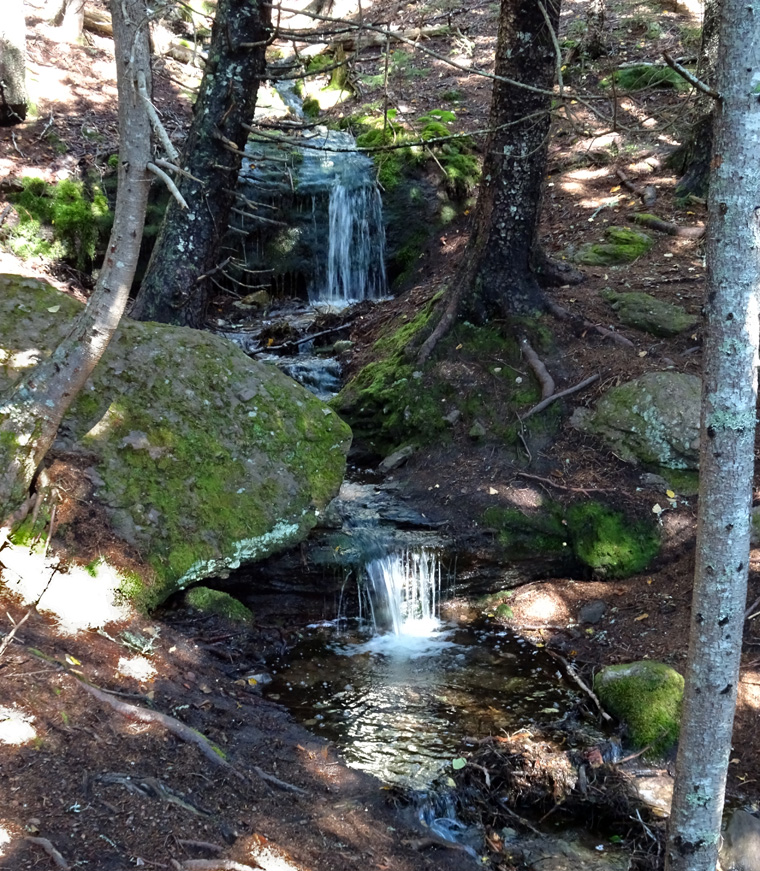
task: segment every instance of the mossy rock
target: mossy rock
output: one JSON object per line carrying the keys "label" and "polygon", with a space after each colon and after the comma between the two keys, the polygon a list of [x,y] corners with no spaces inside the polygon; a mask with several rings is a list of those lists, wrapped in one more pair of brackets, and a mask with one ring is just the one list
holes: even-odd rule
{"label": "mossy rock", "polygon": [[678,738],[684,683],[683,677],[671,667],[661,662],[640,661],[632,663],[608,666],[597,674],[594,681],[594,688],[604,708],[626,725],[631,744],[636,748],[651,747],[651,755],[657,755],[667,752]]}
{"label": "mossy rock", "polygon": [[609,302],[623,324],[659,337],[672,337],[696,326],[698,318],[688,313],[683,307],[669,303],[642,292],[629,292],[619,293],[606,288],[602,293],[603,298]]}
{"label": "mossy rock", "polygon": [[650,236],[642,231],[627,227],[612,227],[605,229],[605,242],[589,243],[581,247],[575,255],[576,262],[586,265],[616,265],[630,263],[636,260],[651,249],[654,243]]}
{"label": "mossy rock", "polygon": [[486,525],[497,530],[498,540],[508,558],[517,560],[536,558],[548,559],[553,561],[558,559],[567,560],[571,558],[572,550],[564,517],[564,510],[560,504],[549,500],[542,500],[542,504],[534,510],[524,510],[513,507],[491,506],[484,512],[483,521]]}
{"label": "mossy rock", "polygon": [[186,605],[203,613],[218,615],[233,622],[248,624],[253,623],[253,615],[252,611],[235,598],[225,592],[198,585],[187,591],[184,596]]}
{"label": "mossy rock", "polygon": [[566,523],[571,538],[573,551],[578,559],[592,570],[595,576],[605,578],[617,578],[626,577],[644,570],[658,552],[660,545],[659,529],[653,522],[635,521],[623,514],[597,502],[590,501],[575,504],[568,509]]}
{"label": "mossy rock", "polygon": [[[351,431],[325,404],[274,367],[253,361],[229,341],[206,332],[151,323],[139,323],[124,319],[98,366],[63,421],[55,446],[58,451],[81,456],[91,463],[85,474],[110,520],[113,531],[132,546],[153,571],[142,585],[130,584],[127,594],[145,608],[154,607],[175,591],[261,559],[303,539],[341,485]],[[48,356],[66,334],[82,305],[42,282],[15,276],[0,276],[0,392],[8,388],[34,360]]]}
{"label": "mossy rock", "polygon": [[624,461],[635,465],[642,464],[649,468],[661,466],[667,469],[697,470],[699,460],[701,381],[697,376],[674,372],[653,372],[612,388],[599,399],[594,410],[576,409],[571,418],[571,424],[583,432],[597,436]]}

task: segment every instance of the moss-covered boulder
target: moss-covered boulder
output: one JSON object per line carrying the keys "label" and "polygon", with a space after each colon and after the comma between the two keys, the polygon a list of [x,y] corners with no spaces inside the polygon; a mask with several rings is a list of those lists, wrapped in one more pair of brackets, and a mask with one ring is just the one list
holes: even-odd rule
{"label": "moss-covered boulder", "polygon": [[632,663],[608,666],[600,671],[595,677],[594,688],[604,708],[624,723],[627,729],[631,744],[636,748],[651,747],[651,754],[664,753],[671,747],[678,737],[684,682],[683,677],[671,667],[661,662],[640,661]]}
{"label": "moss-covered boulder", "polygon": [[233,622],[248,624],[253,623],[253,613],[241,602],[225,592],[198,585],[185,593],[185,604],[189,607],[203,613],[217,615]]}
{"label": "moss-covered boulder", "polygon": [[624,325],[638,329],[659,337],[671,337],[694,327],[698,321],[697,317],[688,313],[683,307],[669,303],[642,292],[634,292],[618,293],[608,289],[602,292],[602,296],[608,301]]}
{"label": "moss-covered boulder", "polygon": [[617,456],[629,463],[677,469],[697,470],[698,466],[701,389],[701,380],[693,375],[674,372],[652,372],[613,388],[598,400],[595,410],[576,409],[570,423],[579,430],[599,437]]}
{"label": "moss-covered boulder", "polygon": [[[230,342],[206,332],[124,319],[105,355],[64,420],[55,448],[65,456],[78,457],[116,533],[136,549],[154,571],[145,586],[131,585],[130,591],[144,607],[154,606],[176,590],[265,557],[305,537],[319,513],[337,492],[343,477],[350,430],[330,408],[274,367],[252,361]],[[0,276],[0,391],[11,385],[20,372],[50,353],[66,333],[82,306],[44,283],[15,276]]]}
{"label": "moss-covered boulder", "polygon": [[586,265],[613,265],[630,263],[636,260],[651,249],[653,242],[650,236],[642,231],[633,228],[612,226],[606,229],[604,233],[604,242],[589,243],[583,246],[576,252],[575,257],[576,262]]}

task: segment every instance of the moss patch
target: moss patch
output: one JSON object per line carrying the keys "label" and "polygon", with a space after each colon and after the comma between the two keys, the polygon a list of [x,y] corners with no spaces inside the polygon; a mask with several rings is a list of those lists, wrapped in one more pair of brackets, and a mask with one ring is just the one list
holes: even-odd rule
{"label": "moss patch", "polygon": [[683,677],[668,665],[657,662],[642,661],[634,663],[609,666],[598,673],[594,681],[594,688],[605,708],[626,724],[632,745],[637,748],[651,746],[652,755],[664,753],[671,747],[678,737],[684,682]]}
{"label": "moss patch", "polygon": [[610,227],[605,230],[605,242],[590,243],[581,247],[575,255],[575,261],[587,265],[611,265],[629,263],[636,260],[652,248],[653,240],[643,231],[625,227]]}
{"label": "moss patch", "polygon": [[580,561],[592,569],[596,576],[612,578],[626,577],[643,570],[659,550],[660,538],[658,526],[644,521],[633,521],[623,513],[611,509],[597,502],[583,502],[571,506],[567,513],[567,526],[571,536],[573,551]]}
{"label": "moss patch", "polygon": [[198,586],[187,591],[185,595],[185,602],[188,606],[204,613],[215,614],[234,622],[249,624],[253,622],[253,614],[249,608],[227,593],[202,586]]}
{"label": "moss patch", "polygon": [[[677,72],[668,66],[648,64],[636,64],[631,66],[624,67],[614,72],[615,83],[620,89],[628,91],[636,91],[656,87],[669,87],[681,91],[687,91],[690,86]],[[609,86],[609,79],[601,82],[602,86]]]}
{"label": "moss patch", "polygon": [[699,320],[696,316],[688,314],[683,307],[669,303],[642,292],[619,293],[606,288],[601,294],[619,315],[621,323],[660,337],[671,337],[695,326]]}

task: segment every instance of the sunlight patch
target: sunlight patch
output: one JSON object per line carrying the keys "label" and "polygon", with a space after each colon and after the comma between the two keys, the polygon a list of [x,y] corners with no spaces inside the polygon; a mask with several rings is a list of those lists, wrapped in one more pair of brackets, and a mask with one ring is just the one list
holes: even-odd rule
{"label": "sunlight patch", "polygon": [[283,855],[276,852],[270,847],[265,848],[256,846],[251,849],[250,856],[255,859],[259,867],[265,871],[301,871],[301,866],[294,864],[290,859]]}
{"label": "sunlight patch", "polygon": [[142,656],[137,656],[130,658],[124,657],[120,658],[117,668],[118,672],[127,677],[131,677],[139,681],[146,681],[151,679],[157,674],[156,669],[148,659]]}
{"label": "sunlight patch", "polygon": [[85,568],[80,566],[69,566],[65,573],[57,572],[55,561],[38,553],[30,553],[28,547],[7,546],[2,552],[0,562],[4,568],[1,581],[9,591],[16,594],[27,604],[37,603],[38,610],[51,613],[57,618],[60,630],[66,634],[74,634],[81,630],[104,627],[107,623],[123,620],[129,618],[129,611],[126,605],[116,604],[117,592],[123,581],[116,570],[104,563],[99,563],[95,577],[91,576]]}
{"label": "sunlight patch", "polygon": [[[14,708],[0,706],[0,744],[13,745],[19,745],[27,743],[37,738],[37,732],[31,724],[33,717]],[[3,843],[2,834],[5,830],[0,827],[0,848]]]}
{"label": "sunlight patch", "polygon": [[8,830],[3,826],[5,825],[0,824],[0,857],[6,854],[6,848],[11,842],[11,836]]}

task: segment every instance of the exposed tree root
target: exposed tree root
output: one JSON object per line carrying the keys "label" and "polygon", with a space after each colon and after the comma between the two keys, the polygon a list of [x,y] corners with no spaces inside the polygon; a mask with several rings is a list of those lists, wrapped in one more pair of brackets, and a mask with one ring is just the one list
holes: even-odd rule
{"label": "exposed tree root", "polygon": [[631,181],[621,169],[617,169],[616,174],[625,188],[637,196],[640,197],[645,207],[650,208],[653,206],[657,198],[656,188],[652,185],[647,185],[643,187],[638,186]]}
{"label": "exposed tree root", "polygon": [[[524,356],[537,378],[542,388],[542,401],[551,398],[555,390],[555,382],[544,363],[539,357],[526,338],[523,338],[521,342],[521,349]],[[523,419],[531,414],[536,412],[532,411],[527,415],[523,416]]]}
{"label": "exposed tree root", "polygon": [[258,774],[261,779],[283,790],[306,796],[308,792],[292,784],[286,782],[264,771],[258,766],[253,766],[254,771]]}
{"label": "exposed tree root", "polygon": [[56,867],[62,871],[70,871],[70,866],[59,851],[54,847],[50,840],[44,838],[27,836],[24,840],[39,847],[51,858]]}
{"label": "exposed tree root", "polygon": [[628,348],[634,349],[635,345],[629,339],[617,332],[593,323],[580,316],[573,315],[565,308],[550,300],[547,300],[547,309],[557,319],[574,323],[582,330],[592,330],[615,343]]}
{"label": "exposed tree root", "polygon": [[556,400],[579,391],[599,379],[598,373],[587,378],[575,385],[564,390],[552,394],[546,397],[540,402],[527,411],[526,413],[520,416],[520,420],[524,420],[541,411]]}

